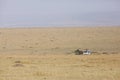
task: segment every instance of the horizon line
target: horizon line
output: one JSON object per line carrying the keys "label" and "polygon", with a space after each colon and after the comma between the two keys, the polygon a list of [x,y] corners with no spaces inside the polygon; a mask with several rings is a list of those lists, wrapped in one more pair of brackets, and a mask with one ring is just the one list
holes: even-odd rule
{"label": "horizon line", "polygon": [[86,28],[84,27],[88,28],[87,27],[91,28],[94,27],[92,28],[97,27],[109,27],[107,28],[112,27],[120,27],[120,25],[115,26],[113,25],[110,26],[106,25],[102,26],[104,25],[101,25],[97,26],[15,26],[17,27],[13,26],[6,27],[2,26],[4,27],[0,26],[0,29],[9,28],[7,29],[12,28],[19,28],[17,29],[22,28],[83,28],[81,27]]}

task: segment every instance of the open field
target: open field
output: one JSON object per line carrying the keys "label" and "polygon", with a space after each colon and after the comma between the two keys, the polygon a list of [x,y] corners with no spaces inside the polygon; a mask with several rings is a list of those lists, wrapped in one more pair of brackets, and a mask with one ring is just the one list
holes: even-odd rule
{"label": "open field", "polygon": [[95,55],[78,55],[80,56],[74,55],[48,55],[50,54],[44,55],[32,55],[18,54],[20,55],[9,54],[3,55],[5,54],[1,54],[0,57],[0,80],[119,80],[120,78],[120,54],[113,54],[105,55],[107,54]]}
{"label": "open field", "polygon": [[[11,28],[5,29],[1,28],[0,31],[0,80],[119,80],[120,78],[120,27],[91,27],[82,28],[84,27],[79,28],[75,27],[77,28],[34,28],[26,29],[28,28],[23,28],[17,29],[19,28],[9,29]],[[89,49],[94,53],[91,55],[74,55],[73,51],[79,48],[84,49]]]}
{"label": "open field", "polygon": [[58,53],[62,54],[63,53],[70,53],[75,49],[82,48],[80,49],[85,49],[87,48],[95,52],[106,52],[119,53],[120,51],[120,35],[119,37],[120,31],[120,27],[96,27],[88,28],[90,27],[85,28],[81,27],[82,28],[37,28],[23,29],[25,28],[17,29],[0,29],[0,53],[37,53]]}

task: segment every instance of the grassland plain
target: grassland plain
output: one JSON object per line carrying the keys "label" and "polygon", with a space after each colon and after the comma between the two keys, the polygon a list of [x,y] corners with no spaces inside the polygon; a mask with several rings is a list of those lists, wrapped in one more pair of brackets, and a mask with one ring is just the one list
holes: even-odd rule
{"label": "grassland plain", "polygon": [[43,55],[19,54],[20,55],[12,54],[1,54],[0,57],[0,80],[119,80],[120,78],[120,54],[111,54],[105,55],[107,54],[95,55],[83,55],[79,56],[75,55],[50,55],[52,54]]}
{"label": "grassland plain", "polygon": [[[12,28],[14,29],[9,28],[5,29],[1,28],[0,31],[0,80],[93,80],[119,80],[120,78],[120,35],[119,37],[120,32],[120,28],[118,27],[84,27],[76,28],[78,27],[74,28],[28,28],[30,29],[24,28]],[[97,54],[87,55],[74,55],[73,51],[78,48],[85,49],[87,48],[91,50]]]}
{"label": "grassland plain", "polygon": [[95,51],[102,52],[120,52],[120,35],[119,37],[120,32],[120,28],[118,27],[92,27],[92,28],[87,27],[87,28],[82,27],[80,28],[32,28],[28,29],[23,28],[19,29],[18,28],[10,29],[12,28],[6,29],[0,29],[0,53],[4,52],[5,53],[14,53],[22,51],[23,52],[30,53],[50,53],[48,52],[55,53],[66,53],[72,50],[79,48],[86,49],[86,48],[91,49],[91,50],[97,52]]}

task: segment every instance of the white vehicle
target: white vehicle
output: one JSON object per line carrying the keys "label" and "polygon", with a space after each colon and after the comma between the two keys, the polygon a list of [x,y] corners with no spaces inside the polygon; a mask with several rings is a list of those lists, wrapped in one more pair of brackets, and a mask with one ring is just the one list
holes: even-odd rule
{"label": "white vehicle", "polygon": [[91,51],[87,49],[84,51],[83,50],[83,54],[86,55],[90,55],[91,53]]}

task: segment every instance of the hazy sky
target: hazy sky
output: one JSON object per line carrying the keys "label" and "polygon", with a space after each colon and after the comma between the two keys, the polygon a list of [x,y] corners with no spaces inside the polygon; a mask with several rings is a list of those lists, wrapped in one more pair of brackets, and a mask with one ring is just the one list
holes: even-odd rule
{"label": "hazy sky", "polygon": [[1,27],[24,26],[62,26],[90,26],[113,25],[120,25],[120,0],[0,0],[0,25]]}

